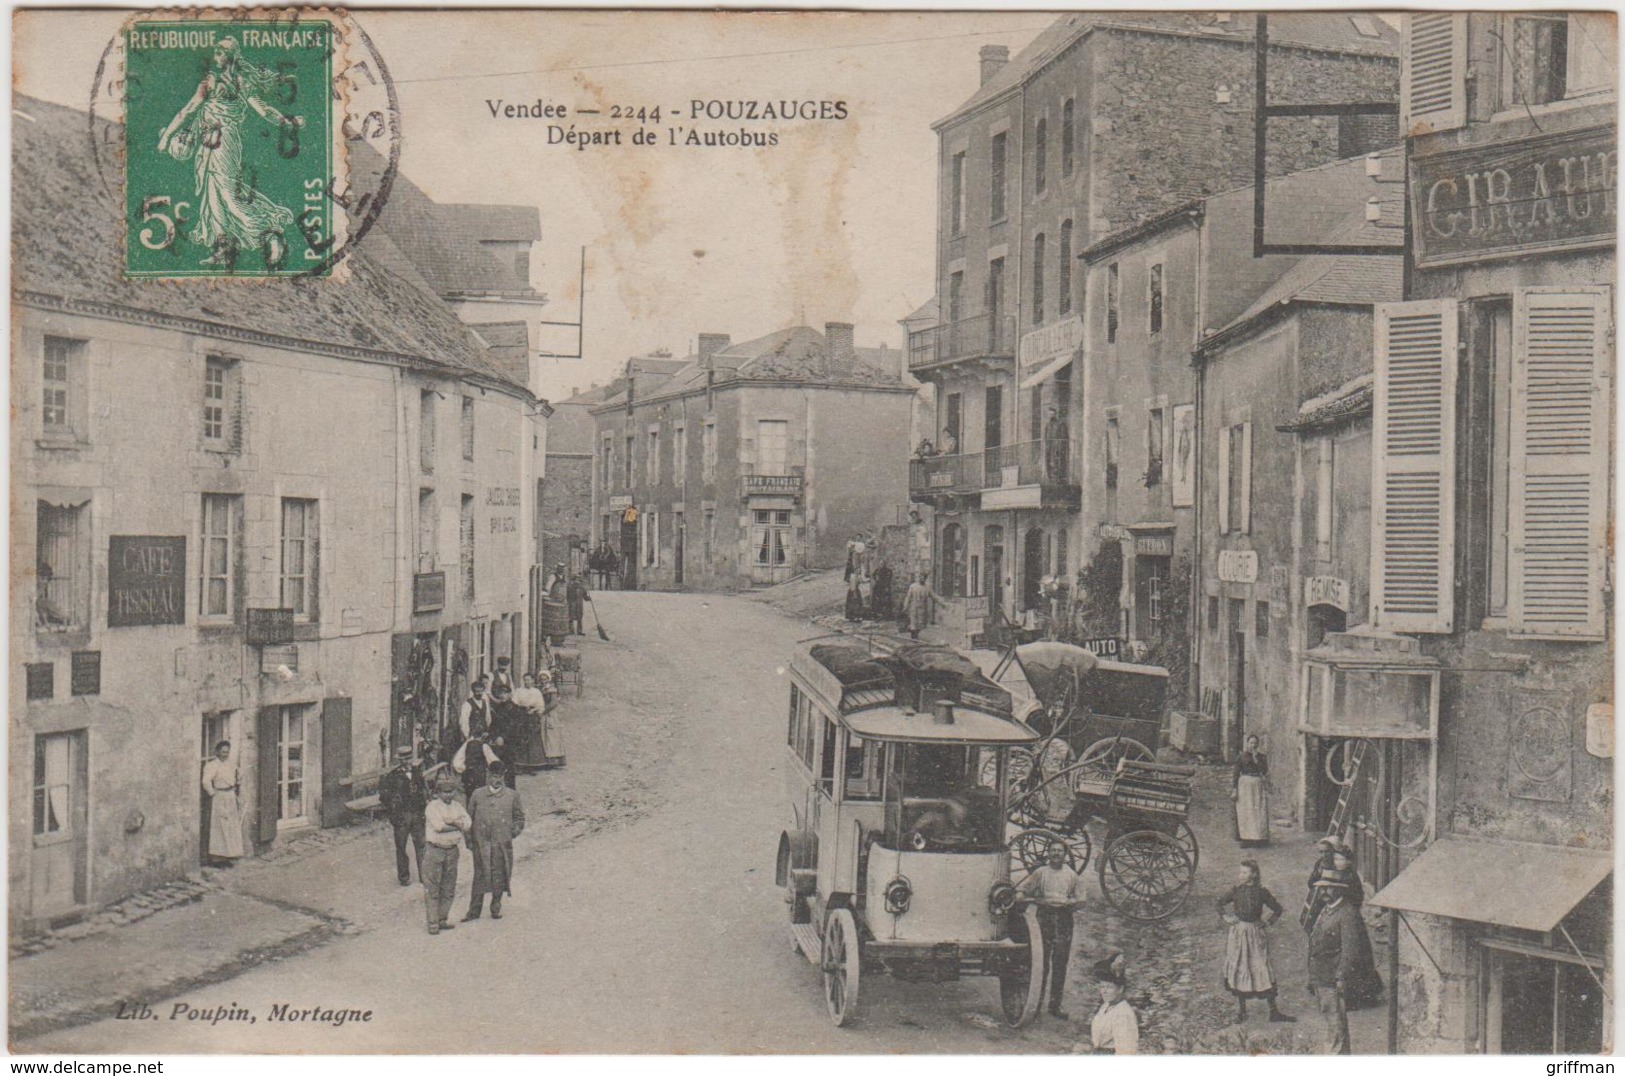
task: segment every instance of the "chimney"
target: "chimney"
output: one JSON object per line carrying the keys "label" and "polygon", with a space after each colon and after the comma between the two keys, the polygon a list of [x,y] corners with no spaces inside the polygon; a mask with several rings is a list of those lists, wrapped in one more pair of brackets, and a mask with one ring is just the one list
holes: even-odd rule
{"label": "chimney", "polygon": [[826,322],[825,330],[826,346],[826,356],[831,363],[839,362],[847,366],[855,359],[854,326],[850,323]]}
{"label": "chimney", "polygon": [[1007,46],[997,45],[985,45],[980,48],[980,81],[982,85],[987,84],[990,80],[1009,60],[1009,50]]}
{"label": "chimney", "polygon": [[710,368],[712,357],[718,352],[728,347],[731,342],[731,334],[719,333],[700,333],[698,339],[698,353],[702,366]]}

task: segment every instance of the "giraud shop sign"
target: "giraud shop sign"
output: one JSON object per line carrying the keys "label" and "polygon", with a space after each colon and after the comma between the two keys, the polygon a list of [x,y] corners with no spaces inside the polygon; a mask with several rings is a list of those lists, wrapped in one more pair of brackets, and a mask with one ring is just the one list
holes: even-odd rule
{"label": "giraud shop sign", "polygon": [[1412,159],[1413,222],[1419,266],[1437,266],[1484,258],[1614,243],[1617,229],[1617,136],[1612,125],[1508,143],[1416,157]]}

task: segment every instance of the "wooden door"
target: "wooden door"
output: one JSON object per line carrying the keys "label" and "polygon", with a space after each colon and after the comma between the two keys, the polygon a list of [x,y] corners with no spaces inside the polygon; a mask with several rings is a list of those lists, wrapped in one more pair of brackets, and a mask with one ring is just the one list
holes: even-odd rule
{"label": "wooden door", "polygon": [[322,799],[320,807],[320,825],[325,828],[343,824],[348,820],[348,810],[345,805],[347,796],[344,786],[338,783],[352,773],[352,700],[348,697],[332,697],[323,700],[321,718],[321,777]]}

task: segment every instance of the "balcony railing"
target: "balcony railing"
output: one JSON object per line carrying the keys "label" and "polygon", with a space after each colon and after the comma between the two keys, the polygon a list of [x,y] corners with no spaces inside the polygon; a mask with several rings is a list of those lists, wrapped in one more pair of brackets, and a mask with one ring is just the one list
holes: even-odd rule
{"label": "balcony railing", "polygon": [[910,461],[910,496],[936,494],[964,494],[975,493],[983,487],[984,457],[982,453],[968,453],[917,458]]}
{"label": "balcony railing", "polygon": [[1050,439],[1004,445],[985,450],[986,489],[1035,485],[1044,486],[1072,486],[1080,484],[1076,443],[1066,439]]}
{"label": "balcony railing", "polygon": [[1016,320],[1013,315],[980,314],[910,334],[910,367],[914,368],[958,359],[984,357],[1011,357],[1016,354],[1017,344]]}

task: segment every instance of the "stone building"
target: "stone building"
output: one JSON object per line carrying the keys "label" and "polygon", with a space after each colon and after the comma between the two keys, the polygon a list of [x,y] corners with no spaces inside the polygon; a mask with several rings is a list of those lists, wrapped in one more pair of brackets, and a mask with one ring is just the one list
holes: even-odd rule
{"label": "stone building", "polygon": [[1369,694],[1380,716],[1410,716],[1427,701],[1404,691],[1403,674],[1420,666],[1435,675],[1438,769],[1426,828],[1401,846],[1399,875],[1372,899],[1398,916],[1396,1043],[1405,1052],[1586,1054],[1611,1050],[1614,775],[1610,570],[1617,204],[1617,30],[1612,13],[1418,13],[1407,18],[1408,73],[1403,118],[1410,140],[1414,257],[1408,302],[1378,308],[1375,338],[1371,605],[1372,638],[1418,651],[1407,667],[1377,668]]}
{"label": "stone building", "polygon": [[433,728],[470,673],[497,653],[523,654],[532,480],[540,476],[547,407],[453,315],[383,230],[349,254],[350,281],[312,281],[298,287],[159,287],[122,278],[117,208],[96,176],[84,113],[21,97],[13,110],[17,221],[13,244],[11,637],[9,871],[13,929],[56,922],[197,869],[208,827],[199,767],[217,741],[229,741],[240,773],[245,840],[258,847],[346,818],[344,776],[380,768],[393,748]]}
{"label": "stone building", "polygon": [[[981,49],[982,86],[966,103],[933,126],[939,135],[938,323],[915,334],[908,351],[912,370],[936,389],[935,458],[911,464],[910,496],[935,508],[935,588],[944,622],[971,634],[1045,606],[1045,579],[1071,579],[1088,541],[1077,518],[1093,451],[1079,426],[1080,399],[1086,395],[1083,356],[1086,302],[1078,253],[1105,239],[1211,194],[1252,182],[1252,18],[1220,14],[1133,12],[1067,14],[1012,60],[999,45]],[[1398,81],[1397,36],[1382,20],[1361,13],[1279,15],[1271,43],[1277,95],[1298,102],[1394,99]],[[1296,118],[1271,124],[1270,160],[1275,175],[1293,172],[1393,144],[1394,127],[1359,119]],[[1159,550],[1166,535],[1146,535]],[[1141,285],[1149,304],[1154,285]]]}
{"label": "stone building", "polygon": [[594,500],[600,538],[619,549],[625,586],[730,590],[785,581],[803,570],[841,566],[851,535],[902,522],[907,503],[905,459],[914,391],[901,379],[902,352],[893,348],[857,348],[850,324],[828,323],[823,333],[802,325],[734,345],[726,334],[700,334],[697,353],[683,360],[630,359],[625,384],[592,412],[598,426]]}
{"label": "stone building", "polygon": [[587,552],[594,543],[595,533],[592,493],[593,452],[595,423],[590,408],[603,401],[603,390],[589,390],[552,403],[553,413],[548,424],[548,442],[545,484],[537,498],[537,532],[541,538],[537,563],[549,568],[564,563],[572,573],[585,573]]}

